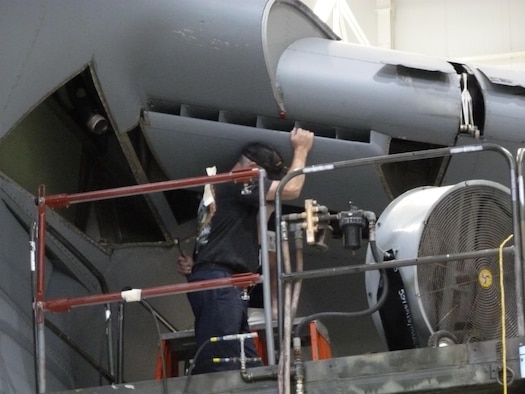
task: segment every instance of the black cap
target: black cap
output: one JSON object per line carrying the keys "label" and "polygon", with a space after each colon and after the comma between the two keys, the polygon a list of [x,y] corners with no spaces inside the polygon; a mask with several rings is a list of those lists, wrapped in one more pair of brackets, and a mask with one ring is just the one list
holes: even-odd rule
{"label": "black cap", "polygon": [[287,172],[282,157],[278,151],[271,146],[260,143],[250,143],[243,148],[242,154],[259,166],[265,169],[270,179],[280,179]]}

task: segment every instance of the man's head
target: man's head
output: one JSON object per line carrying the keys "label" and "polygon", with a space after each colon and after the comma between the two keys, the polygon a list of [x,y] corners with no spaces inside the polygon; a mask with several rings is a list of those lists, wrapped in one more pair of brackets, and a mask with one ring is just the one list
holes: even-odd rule
{"label": "man's head", "polygon": [[244,156],[266,170],[268,178],[276,180],[281,179],[287,171],[282,157],[278,151],[269,145],[255,142],[256,143],[251,143],[245,146],[242,151],[242,155]]}

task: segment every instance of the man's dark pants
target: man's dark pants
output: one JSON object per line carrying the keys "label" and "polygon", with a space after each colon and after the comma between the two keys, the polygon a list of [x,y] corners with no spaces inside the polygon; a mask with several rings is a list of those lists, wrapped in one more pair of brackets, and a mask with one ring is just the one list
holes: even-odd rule
{"label": "man's dark pants", "polygon": [[[242,289],[235,287],[222,288],[188,293],[188,297],[195,317],[195,329],[196,349],[199,349],[202,344],[212,337],[250,332],[247,320],[247,313],[248,301],[241,299]],[[212,363],[212,358],[240,358],[240,340],[231,340],[210,343],[206,344],[195,361],[194,374],[240,369],[240,364],[236,362],[224,363]],[[188,276],[189,282],[230,277],[231,273],[221,270],[201,270]],[[252,358],[258,357],[253,340],[250,337],[244,340],[246,358]],[[251,363],[248,367],[255,365]]]}

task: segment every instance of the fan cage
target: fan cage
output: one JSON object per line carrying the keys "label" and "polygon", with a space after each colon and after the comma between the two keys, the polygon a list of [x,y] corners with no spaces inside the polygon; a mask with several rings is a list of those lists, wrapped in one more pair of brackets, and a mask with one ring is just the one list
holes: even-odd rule
{"label": "fan cage", "polygon": [[[501,337],[502,327],[501,321],[502,309],[500,279],[499,256],[494,256],[459,260],[419,266],[416,275],[417,296],[422,307],[422,312],[431,332],[444,330],[455,334],[460,343],[488,340]],[[497,248],[513,232],[511,203],[509,194],[505,190],[484,184],[478,184],[452,189],[439,200],[433,208],[428,217],[421,236],[418,251],[419,256],[441,255]],[[518,336],[514,265],[512,257],[503,255],[503,272],[505,296],[505,317],[506,333],[508,337]]]}

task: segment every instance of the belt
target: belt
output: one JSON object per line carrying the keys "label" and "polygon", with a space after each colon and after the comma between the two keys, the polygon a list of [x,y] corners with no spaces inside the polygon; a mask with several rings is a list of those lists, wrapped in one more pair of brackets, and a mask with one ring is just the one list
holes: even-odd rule
{"label": "belt", "polygon": [[193,266],[192,273],[195,273],[201,271],[221,271],[226,272],[232,275],[236,273],[234,269],[222,263],[201,263]]}

